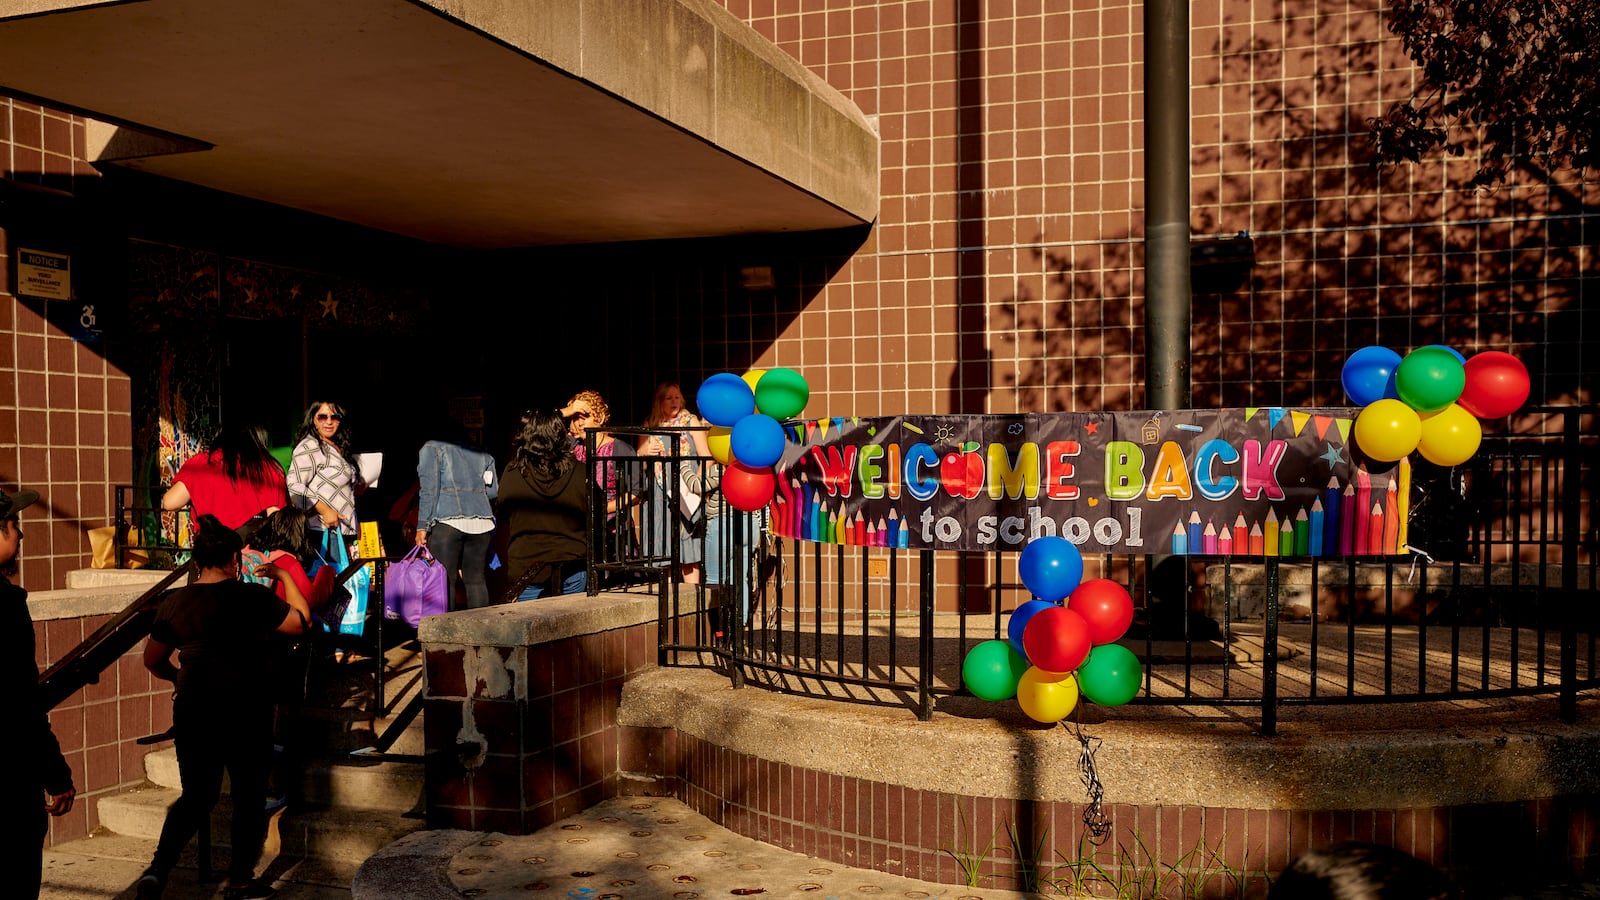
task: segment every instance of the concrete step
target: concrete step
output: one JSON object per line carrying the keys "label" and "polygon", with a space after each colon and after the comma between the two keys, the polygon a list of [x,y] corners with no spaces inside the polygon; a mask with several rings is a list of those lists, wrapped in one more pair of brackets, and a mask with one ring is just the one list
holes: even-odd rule
{"label": "concrete step", "polygon": [[[302,766],[297,782],[289,787],[289,799],[298,806],[327,807],[405,814],[420,810],[423,802],[424,768],[421,762],[403,761],[347,756],[307,760]],[[146,777],[152,788],[180,789],[181,784],[175,748],[169,746],[147,754],[145,758]],[[223,790],[227,794],[229,785],[225,774]],[[113,797],[101,801],[102,808]]]}
{"label": "concrete step", "polygon": [[[264,851],[270,855],[330,861],[354,866],[397,839],[425,827],[421,808],[408,812],[354,808],[304,806],[292,802],[272,814]],[[99,810],[101,825],[114,834],[153,842],[158,838],[168,808],[181,792],[175,788],[151,786],[100,799]],[[229,829],[233,807],[232,799],[224,794],[211,815],[211,839],[213,848],[226,849],[232,847]]]}

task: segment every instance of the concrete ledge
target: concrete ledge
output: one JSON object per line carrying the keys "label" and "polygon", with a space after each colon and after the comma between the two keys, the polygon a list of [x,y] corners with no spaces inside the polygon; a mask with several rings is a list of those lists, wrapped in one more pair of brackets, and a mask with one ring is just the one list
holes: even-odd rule
{"label": "concrete ledge", "polygon": [[658,602],[656,595],[627,592],[603,592],[597,596],[569,595],[462,611],[423,618],[418,629],[418,640],[425,645],[461,645],[485,647],[527,647],[563,639],[614,630],[657,620]]}
{"label": "concrete ledge", "polygon": [[[1094,758],[1107,803],[1294,810],[1399,809],[1524,800],[1600,792],[1600,774],[1591,763],[1600,753],[1600,700],[1583,699],[1577,724],[1558,722],[1554,700],[1512,700],[1496,703],[1443,703],[1397,707],[1297,708],[1275,738],[1254,734],[1248,720],[1216,711],[1158,707],[1085,708],[1083,732],[1102,741]],[[1083,802],[1078,741],[1069,723],[1047,727],[1025,718],[1013,704],[989,703],[968,697],[945,697],[931,722],[920,722],[909,711],[730,687],[725,676],[698,669],[658,669],[625,684],[618,724],[640,728],[672,729],[738,753],[806,769],[922,790],[978,797]]]}
{"label": "concrete ledge", "polygon": [[[147,591],[172,574],[169,570],[88,569],[69,571],[67,581],[68,587],[60,590],[30,591],[28,601],[30,616],[36,622],[119,614]],[[181,586],[181,579],[172,586]]]}
{"label": "concrete ledge", "polygon": [[458,830],[419,831],[402,838],[374,854],[359,867],[351,885],[351,897],[355,900],[389,900],[396,897],[406,897],[415,900],[458,900],[463,895],[454,888],[447,868],[456,854],[485,838],[484,833]]}

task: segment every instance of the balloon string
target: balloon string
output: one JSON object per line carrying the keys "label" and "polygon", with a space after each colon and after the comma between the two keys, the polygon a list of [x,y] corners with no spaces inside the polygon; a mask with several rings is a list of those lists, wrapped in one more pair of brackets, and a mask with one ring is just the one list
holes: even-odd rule
{"label": "balloon string", "polygon": [[1430,565],[1434,563],[1434,559],[1425,550],[1406,544],[1402,548],[1416,555],[1412,557],[1410,567],[1407,576],[1406,581],[1408,585],[1413,583],[1415,576],[1418,563],[1417,556],[1427,560]]}
{"label": "balloon string", "polygon": [[1099,779],[1095,768],[1094,755],[1101,742],[1101,738],[1088,736],[1083,733],[1080,719],[1074,715],[1075,735],[1080,744],[1079,764],[1081,781],[1086,789],[1089,800],[1081,815],[1091,843],[1097,846],[1104,844],[1111,832],[1112,822],[1103,809],[1104,788]]}

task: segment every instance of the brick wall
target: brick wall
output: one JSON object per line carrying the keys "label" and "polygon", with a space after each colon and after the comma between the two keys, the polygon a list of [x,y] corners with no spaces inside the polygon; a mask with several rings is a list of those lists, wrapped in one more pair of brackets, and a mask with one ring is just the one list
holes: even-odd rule
{"label": "brick wall", "polygon": [[[427,770],[428,825],[432,828],[453,828],[527,834],[618,794],[618,726],[615,718],[624,679],[655,662],[653,621],[521,647],[426,644],[427,701],[424,710],[425,742],[432,755]],[[477,745],[460,756],[451,752],[464,744]]]}
{"label": "brick wall", "polygon": [[[171,726],[171,685],[154,679],[142,665],[142,641],[103,672],[98,682],[86,686],[59,704],[50,714],[51,726],[72,769],[78,797],[71,813],[51,820],[49,845],[85,837],[99,826],[96,798],[133,787],[145,781],[144,755],[154,748],[135,744],[136,739],[165,731]],[[32,602],[36,643],[36,662],[41,670],[70,651],[114,616],[110,613],[49,619],[48,600]]]}
{"label": "brick wall", "polygon": [[[20,583],[34,591],[64,587],[67,571],[88,567],[88,529],[110,524],[114,501],[113,485],[131,480],[130,386],[127,377],[107,361],[101,348],[77,340],[63,323],[77,316],[65,302],[13,298],[8,277],[0,286],[0,487],[36,489],[42,502],[26,512]],[[29,190],[71,192],[83,179],[97,177],[85,160],[84,119],[0,96],[0,174],[12,183],[10,196],[29,196]],[[0,258],[9,268],[17,245],[31,237],[7,219],[17,214],[9,209],[0,220]],[[37,192],[41,202],[63,202],[58,196]]]}

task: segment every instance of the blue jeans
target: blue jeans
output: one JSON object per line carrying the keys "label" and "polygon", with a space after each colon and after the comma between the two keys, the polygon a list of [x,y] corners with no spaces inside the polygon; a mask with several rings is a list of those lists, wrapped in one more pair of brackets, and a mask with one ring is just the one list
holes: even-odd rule
{"label": "blue jeans", "polygon": [[[587,587],[587,567],[580,563],[578,568],[563,578],[560,593],[564,595],[585,592]],[[517,600],[521,601],[538,599],[547,595],[547,582],[536,582],[530,584],[518,595]]]}
{"label": "blue jeans", "polygon": [[[749,621],[752,572],[752,562],[760,535],[760,514],[751,514],[725,508],[721,515],[707,517],[705,537],[705,583],[723,585],[738,581],[743,621]],[[744,524],[742,536],[739,526],[740,521]]]}

